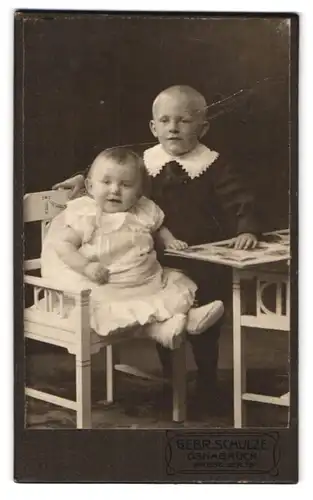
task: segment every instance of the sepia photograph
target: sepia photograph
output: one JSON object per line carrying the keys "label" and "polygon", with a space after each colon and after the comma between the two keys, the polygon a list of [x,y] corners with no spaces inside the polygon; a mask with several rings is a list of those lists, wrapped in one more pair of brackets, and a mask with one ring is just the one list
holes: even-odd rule
{"label": "sepia photograph", "polygon": [[[22,219],[22,261],[22,323],[15,328],[16,356],[23,356],[23,368],[19,368],[17,398],[24,431],[50,431],[52,441],[59,431],[110,430],[172,431],[165,447],[165,459],[168,475],[186,460],[186,471],[223,469],[227,471],[252,470],[274,477],[279,472],[279,435],[297,424],[297,160],[296,99],[297,15],[130,14],[33,11],[15,12],[15,150]],[[193,446],[183,457],[174,458],[183,448],[175,432],[215,433],[212,448],[199,438],[201,454]],[[232,431],[247,431],[239,446],[231,445]],[[274,462],[268,469],[263,465],[262,450]]]}

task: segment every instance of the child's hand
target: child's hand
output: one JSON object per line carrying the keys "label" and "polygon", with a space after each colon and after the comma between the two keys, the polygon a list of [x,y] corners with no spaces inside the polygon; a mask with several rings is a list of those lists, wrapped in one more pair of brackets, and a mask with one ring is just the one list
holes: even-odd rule
{"label": "child's hand", "polygon": [[187,248],[188,246],[189,245],[185,242],[180,240],[174,239],[166,245],[166,249],[173,250],[182,250]]}
{"label": "child's hand", "polygon": [[255,248],[257,246],[258,240],[256,236],[254,234],[250,233],[243,233],[239,235],[233,240],[233,241],[232,245],[234,249],[241,249],[246,250]]}
{"label": "child's hand", "polygon": [[52,185],[52,189],[58,189],[71,190],[71,192],[69,196],[69,200],[75,198],[84,187],[84,179],[83,175],[79,174],[66,180],[62,182],[58,183],[53,186]]}
{"label": "child's hand", "polygon": [[89,262],[86,266],[84,270],[84,274],[92,281],[99,284],[104,284],[108,282],[109,274],[108,269],[107,269],[98,262]]}

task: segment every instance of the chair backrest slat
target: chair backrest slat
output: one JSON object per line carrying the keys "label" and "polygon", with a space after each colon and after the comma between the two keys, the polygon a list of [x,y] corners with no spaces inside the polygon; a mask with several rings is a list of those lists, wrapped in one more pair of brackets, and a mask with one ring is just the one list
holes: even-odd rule
{"label": "chair backrest slat", "polygon": [[26,194],[24,197],[23,210],[24,208],[24,222],[47,221],[54,217],[64,209],[69,195],[68,191],[44,191],[46,192],[41,192]]}
{"label": "chair backrest slat", "polygon": [[[24,219],[24,223],[37,222],[41,222],[41,248],[48,228],[49,221],[60,213],[65,207],[69,197],[69,191],[45,191],[35,193],[25,194],[23,203]],[[24,266],[25,270],[29,270],[40,269],[40,259],[24,260]]]}

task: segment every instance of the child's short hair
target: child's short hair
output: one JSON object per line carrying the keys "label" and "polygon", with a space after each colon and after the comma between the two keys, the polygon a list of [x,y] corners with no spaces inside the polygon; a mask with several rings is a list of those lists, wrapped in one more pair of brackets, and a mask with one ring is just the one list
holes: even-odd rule
{"label": "child's short hair", "polygon": [[183,96],[188,98],[193,104],[197,113],[201,113],[206,120],[207,114],[207,108],[208,108],[205,97],[198,91],[192,87],[188,85],[173,85],[161,91],[156,97],[153,102],[152,109],[152,114],[154,115],[155,108],[159,99],[164,95],[173,96]]}

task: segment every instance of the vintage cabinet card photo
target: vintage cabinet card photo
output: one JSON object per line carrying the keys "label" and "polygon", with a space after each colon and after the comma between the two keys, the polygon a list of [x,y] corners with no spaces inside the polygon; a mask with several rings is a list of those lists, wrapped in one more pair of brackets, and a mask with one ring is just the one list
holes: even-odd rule
{"label": "vintage cabinet card photo", "polygon": [[298,335],[297,312],[298,166],[297,149],[298,17],[294,14],[187,14],[39,11],[15,12],[15,284],[15,479],[19,482],[228,482],[293,483],[297,481],[297,405]]}

